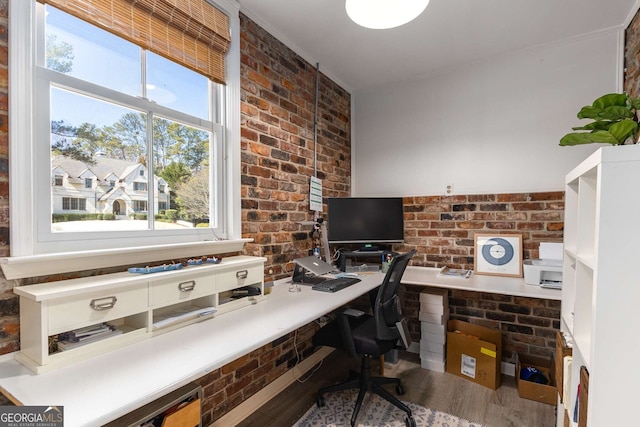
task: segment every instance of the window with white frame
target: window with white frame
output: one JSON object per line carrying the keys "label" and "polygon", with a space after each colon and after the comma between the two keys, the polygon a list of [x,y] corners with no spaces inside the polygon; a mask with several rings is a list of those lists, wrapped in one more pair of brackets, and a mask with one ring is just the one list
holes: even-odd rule
{"label": "window with white frame", "polygon": [[134,181],[133,186],[134,191],[146,191],[147,189],[147,183],[135,182]]}
{"label": "window with white frame", "polygon": [[[201,241],[227,237],[229,207],[227,194],[229,173],[224,159],[228,134],[225,130],[227,101],[225,86],[214,82],[205,76],[48,5],[36,3],[32,20],[24,13],[19,17],[33,35],[34,44],[26,47],[32,51],[34,68],[27,74],[32,84],[33,102],[31,149],[35,164],[26,179],[33,178],[35,209],[30,213],[34,226],[32,247],[15,251],[20,254],[99,249],[112,247]],[[94,213],[148,211],[148,219],[119,215],[117,221],[83,221],[82,227],[70,223],[78,218],[66,216],[62,221],[57,213],[71,210],[86,210],[88,204]],[[126,191],[145,191],[149,188],[164,189],[145,193],[146,200],[133,200]],[[173,212],[165,218],[164,213],[169,207]],[[87,171],[96,178],[82,177]],[[192,227],[203,222],[209,227]],[[68,177],[68,185],[63,182],[63,174]]]}
{"label": "window with white frame", "polygon": [[135,200],[133,202],[133,210],[136,212],[146,212],[147,210],[147,201]]}
{"label": "window with white frame", "polygon": [[74,210],[72,211],[86,210],[86,199],[81,198],[77,198],[63,197],[62,200],[62,209],[65,211]]}

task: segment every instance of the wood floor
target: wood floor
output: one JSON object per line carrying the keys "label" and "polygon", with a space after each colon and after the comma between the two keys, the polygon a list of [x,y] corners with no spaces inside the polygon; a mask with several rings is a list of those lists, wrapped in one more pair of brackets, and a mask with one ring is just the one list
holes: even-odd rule
{"label": "wood floor", "polygon": [[[385,376],[393,376],[402,378],[405,393],[400,399],[455,415],[491,427],[555,427],[555,406],[520,398],[517,391],[514,378],[503,375],[501,387],[495,391],[450,374],[433,372],[421,368],[418,355],[403,353],[397,364],[385,363]],[[357,370],[360,362],[346,357],[343,353],[336,351],[325,359],[319,369],[304,382],[296,382],[262,407],[238,426],[243,427],[291,427],[315,402],[318,388],[347,379],[349,369]]]}

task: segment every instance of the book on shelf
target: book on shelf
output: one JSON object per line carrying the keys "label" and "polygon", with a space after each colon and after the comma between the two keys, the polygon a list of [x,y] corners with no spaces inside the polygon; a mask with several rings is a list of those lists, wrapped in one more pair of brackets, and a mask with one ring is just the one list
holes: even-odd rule
{"label": "book on shelf", "polygon": [[153,325],[154,329],[158,329],[169,326],[173,324],[197,318],[204,317],[214,314],[217,310],[216,308],[211,306],[202,308],[193,306],[183,306],[154,316],[154,320]]}
{"label": "book on shelf", "polygon": [[67,332],[58,335],[57,345],[59,350],[62,351],[68,350],[105,339],[114,336],[122,334],[123,332],[114,326],[105,322],[99,324],[77,329]]}
{"label": "book on shelf", "polygon": [[438,277],[449,277],[468,278],[472,275],[472,270],[468,269],[462,269],[446,267],[443,267],[438,274]]}
{"label": "book on shelf", "polygon": [[114,330],[116,328],[106,323],[102,323],[90,326],[83,328],[76,329],[69,332],[63,334],[65,339],[74,342],[79,341]]}

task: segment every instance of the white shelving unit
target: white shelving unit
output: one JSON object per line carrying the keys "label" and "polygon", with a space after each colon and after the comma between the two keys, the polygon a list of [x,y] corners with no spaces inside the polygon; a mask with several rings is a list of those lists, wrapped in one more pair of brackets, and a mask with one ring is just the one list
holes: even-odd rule
{"label": "white shelving unit", "polygon": [[[640,325],[640,274],[634,270],[640,262],[639,240],[640,231],[640,145],[602,147],[567,175],[565,191],[565,220],[563,284],[561,318],[561,329],[573,344],[573,358],[570,379],[570,395],[566,397],[572,426],[577,426],[573,419],[580,380],[580,369],[583,365],[589,372],[589,383],[587,425],[592,427],[636,424],[637,416],[633,410],[637,401],[637,388],[640,383],[640,371],[638,364],[640,345],[635,333]],[[560,406],[558,412],[558,425],[563,425],[564,407]]]}
{"label": "white shelving unit", "polygon": [[[118,273],[25,286],[15,288],[14,292],[20,296],[21,349],[15,358],[35,372],[40,373],[63,366],[145,339],[264,300],[264,258],[247,256],[224,257],[219,264],[195,265],[176,270],[147,274]],[[118,330],[117,334],[72,349],[61,351],[55,343],[60,335],[81,328],[90,327],[106,323]],[[249,286],[259,288],[259,295],[235,297],[232,291]],[[158,322],[169,317],[170,321]]]}

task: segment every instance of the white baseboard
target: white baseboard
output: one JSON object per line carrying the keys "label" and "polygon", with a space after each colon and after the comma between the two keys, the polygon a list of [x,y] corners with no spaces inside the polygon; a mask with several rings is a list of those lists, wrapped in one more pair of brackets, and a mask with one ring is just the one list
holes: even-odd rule
{"label": "white baseboard", "polygon": [[245,401],[214,422],[210,427],[223,427],[238,424],[257,410],[266,403],[304,375],[318,363],[334,351],[334,349],[329,347],[321,347],[314,353],[292,368]]}

